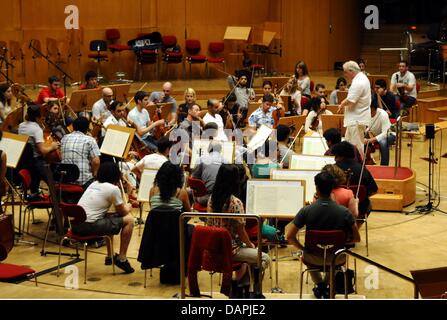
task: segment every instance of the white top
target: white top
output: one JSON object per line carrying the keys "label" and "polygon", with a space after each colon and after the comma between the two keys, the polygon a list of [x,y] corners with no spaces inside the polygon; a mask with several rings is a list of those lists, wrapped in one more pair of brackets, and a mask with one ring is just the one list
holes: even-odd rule
{"label": "white top", "polygon": [[101,119],[104,122],[111,114],[106,105],[106,104],[102,98],[101,99],[94,103],[93,107],[92,108],[92,116],[97,119]]}
{"label": "white top", "polygon": [[[128,119],[135,123],[140,127],[144,129],[145,128],[147,128],[150,122],[150,118],[149,114],[147,110],[143,108],[141,112],[139,112],[137,107],[134,107],[128,114]],[[148,132],[142,136],[141,139],[144,139],[150,135],[150,132]]]}
{"label": "white top", "polygon": [[203,119],[205,125],[211,122],[213,122],[217,124],[218,128],[218,133],[216,138],[215,139],[215,140],[224,141],[228,141],[228,139],[224,131],[224,126],[222,117],[218,114],[217,114],[214,116],[208,113],[207,112]]}
{"label": "white top", "polygon": [[302,96],[300,91],[298,91],[298,90],[291,94],[285,91],[285,89],[283,89],[280,94],[280,96],[288,97],[291,96],[291,99],[297,107],[296,111],[299,116],[301,113],[301,98]]}
{"label": "white top", "polygon": [[[310,129],[310,128],[313,121],[317,114],[314,110],[311,110],[308,114],[305,121],[305,131],[306,133],[313,130]],[[317,128],[317,131],[319,131],[323,130],[322,121],[321,122],[321,117],[319,117],[319,124]],[[333,113],[331,111],[327,110],[325,110],[324,114],[327,115],[332,115]]]}
{"label": "white top", "polygon": [[407,71],[403,76],[399,71],[395,73],[394,73],[391,78],[391,84],[394,85],[398,83],[403,83],[407,85],[413,85],[413,89],[410,91],[404,90],[407,95],[412,97],[416,99],[417,98],[416,79],[413,73],[409,71]]}
{"label": "white top", "polygon": [[147,155],[143,157],[140,161],[136,163],[135,167],[136,167],[142,172],[146,169],[157,169],[157,170],[168,160],[165,156],[158,153],[152,153],[154,154]]}
{"label": "white top", "polygon": [[44,142],[43,131],[41,127],[35,122],[26,121],[19,124],[18,134],[24,135],[28,135],[29,136],[29,140],[28,141],[31,145],[33,149],[33,154],[34,158],[42,157],[41,156],[37,149],[37,145],[38,143],[42,143]]}
{"label": "white top", "polygon": [[123,204],[121,193],[118,187],[112,184],[108,183],[102,183],[95,181],[89,186],[82,196],[77,204],[84,208],[87,217],[86,222],[94,222],[100,219],[103,219],[111,206],[112,205],[117,206]]}
{"label": "white top", "polygon": [[370,82],[367,76],[363,72],[359,72],[353,79],[350,87],[348,91],[347,100],[355,104],[349,108],[345,108],[344,117],[344,127],[356,125],[369,125],[371,117],[370,109],[371,99],[371,91]]}
{"label": "white top", "polygon": [[386,139],[389,128],[390,130],[391,124],[388,114],[385,110],[378,108],[375,116],[371,118],[371,122],[368,130],[371,131],[377,140],[379,142],[385,139]]}
{"label": "white top", "polygon": [[12,109],[10,105],[7,103],[4,105],[1,101],[0,103],[0,123],[4,122],[1,119],[1,118],[5,119],[8,114],[11,113]]}
{"label": "white top", "polygon": [[102,132],[102,136],[106,135],[105,134],[105,132],[109,125],[118,125],[124,127],[126,127],[127,126],[125,122],[121,119],[117,120],[113,115],[110,115],[105,121],[103,124]]}
{"label": "white top", "polygon": [[305,76],[305,78],[301,80],[297,79],[297,83],[298,85],[302,90],[302,94],[305,95],[311,95],[310,87],[311,83],[310,78],[307,76]]}

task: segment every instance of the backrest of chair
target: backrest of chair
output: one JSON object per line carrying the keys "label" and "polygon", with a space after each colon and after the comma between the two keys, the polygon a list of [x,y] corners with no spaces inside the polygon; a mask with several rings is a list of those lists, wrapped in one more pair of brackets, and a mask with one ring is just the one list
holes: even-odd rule
{"label": "backrest of chair", "polygon": [[194,270],[197,270],[199,266],[204,270],[221,272],[231,270],[231,263],[232,251],[231,236],[228,230],[222,227],[206,226],[197,225],[194,229],[192,237],[190,253],[188,261],[188,267],[190,267]]}
{"label": "backrest of chair", "polygon": [[90,49],[90,51],[107,51],[107,42],[104,40],[92,40],[89,47]]}
{"label": "backrest of chair", "polygon": [[32,180],[31,177],[30,172],[26,169],[21,169],[19,172],[19,176],[21,181],[24,194],[26,194],[28,189],[30,188]]}
{"label": "backrest of chair", "polygon": [[201,49],[200,41],[195,39],[189,39],[185,40],[185,48],[188,53],[188,54],[195,55],[199,53]]}
{"label": "backrest of chair", "polygon": [[326,252],[327,254],[334,253],[338,250],[343,248],[345,244],[346,240],[345,232],[341,230],[307,230],[305,237],[305,245],[306,249],[314,253],[319,253],[323,254],[324,250],[322,246],[330,245]]}
{"label": "backrest of chair", "polygon": [[55,182],[66,183],[71,183],[77,181],[80,175],[80,171],[77,165],[75,164],[57,163],[53,163],[55,164],[51,164],[51,168]]}
{"label": "backrest of chair", "polygon": [[188,178],[188,185],[193,191],[194,196],[198,197],[203,196],[208,194],[208,191],[205,185],[204,181],[201,180],[197,178],[189,177]]}
{"label": "backrest of chair", "polygon": [[219,53],[224,51],[224,42],[210,42],[208,48],[209,52],[215,54]]}
{"label": "backrest of chair", "polygon": [[85,222],[86,218],[86,213],[84,209],[84,208],[79,205],[75,204],[70,204],[62,202],[61,201],[59,206],[62,214],[62,215],[68,219],[71,225],[74,225],[79,224]]}
{"label": "backrest of chair", "polygon": [[[358,196],[359,202],[361,202],[365,200],[367,196],[367,191],[365,186],[364,185],[360,185],[359,193]],[[349,189],[353,191],[354,195],[355,196],[356,196],[358,187],[358,185],[351,185],[350,184]]]}
{"label": "backrest of chair", "polygon": [[120,31],[117,29],[106,29],[106,39],[110,41],[114,41],[120,39]]}
{"label": "backrest of chair", "polygon": [[172,35],[168,35],[166,36],[162,36],[162,43],[165,48],[167,48],[175,46],[177,44],[177,40],[176,36]]}

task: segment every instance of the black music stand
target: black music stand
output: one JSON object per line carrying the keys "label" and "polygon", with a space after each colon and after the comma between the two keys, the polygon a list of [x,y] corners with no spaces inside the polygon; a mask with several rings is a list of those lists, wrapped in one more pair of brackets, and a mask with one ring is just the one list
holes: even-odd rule
{"label": "black music stand", "polygon": [[48,56],[45,56],[39,49],[35,48],[33,44],[33,40],[31,40],[29,46],[29,48],[35,52],[38,56],[42,56],[47,62],[53,66],[62,74],[64,90],[64,96],[67,96],[67,77],[69,80],[73,80],[73,78],[68,75],[62,68],[48,58]]}

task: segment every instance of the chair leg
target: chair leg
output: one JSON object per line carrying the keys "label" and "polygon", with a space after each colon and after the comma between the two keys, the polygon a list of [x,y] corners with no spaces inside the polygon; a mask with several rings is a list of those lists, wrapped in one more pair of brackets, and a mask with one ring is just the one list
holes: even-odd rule
{"label": "chair leg", "polygon": [[35,273],[32,274],[32,276],[34,277],[35,283],[36,288],[38,285],[37,277]]}
{"label": "chair leg", "polygon": [[213,278],[213,274],[212,272],[208,273],[210,274],[210,297],[213,298],[213,280],[212,282]]}
{"label": "chair leg", "polygon": [[85,261],[84,266],[84,284],[86,284],[87,278],[87,244],[85,241],[83,245],[84,247],[84,257]]}
{"label": "chair leg", "polygon": [[368,219],[369,218],[365,217],[365,233],[366,249],[366,256],[369,256],[369,250],[368,233]]}
{"label": "chair leg", "polygon": [[112,263],[112,267],[113,275],[115,275],[115,269],[114,254],[113,237],[114,236],[105,236],[105,237],[110,244],[111,254],[110,259],[111,257]]}
{"label": "chair leg", "polygon": [[67,239],[67,237],[65,237],[61,239],[59,243],[58,260],[57,274],[56,272],[57,277],[59,277],[60,271],[60,267],[61,253],[61,249],[63,241]]}
{"label": "chair leg", "polygon": [[41,255],[45,255],[45,249],[48,236],[49,232],[50,225],[51,221],[51,216],[52,216],[51,214],[48,220],[45,234],[45,235],[42,248]]}
{"label": "chair leg", "polygon": [[300,291],[299,295],[300,299],[302,299],[303,283],[303,263],[301,260],[300,267],[300,276],[301,274],[300,281]]}
{"label": "chair leg", "polygon": [[147,286],[147,269],[145,269],[144,272],[144,288],[148,287]]}

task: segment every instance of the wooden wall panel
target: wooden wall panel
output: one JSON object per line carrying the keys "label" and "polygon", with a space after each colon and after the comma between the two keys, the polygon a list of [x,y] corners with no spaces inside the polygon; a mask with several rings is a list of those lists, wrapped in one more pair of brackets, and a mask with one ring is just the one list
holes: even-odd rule
{"label": "wooden wall panel", "polygon": [[[64,23],[66,16],[64,9],[66,5],[74,4],[78,6],[80,13],[80,25],[83,30],[82,55],[79,62],[77,55],[71,57],[67,70],[78,82],[87,70],[96,68],[96,64],[88,59],[89,42],[94,39],[105,39],[105,28],[118,28],[121,33],[121,43],[125,43],[129,40],[135,38],[138,32],[147,32],[158,31],[165,35],[170,34],[176,35],[179,43],[183,49],[185,37],[201,39],[203,53],[207,54],[208,42],[222,40],[226,27],[230,25],[253,26],[260,26],[266,21],[283,22],[283,31],[282,40],[277,42],[277,50],[282,45],[282,56],[269,56],[269,67],[281,72],[292,72],[295,64],[298,60],[305,60],[311,71],[332,70],[333,62],[357,58],[360,53],[361,11],[357,0],[317,0],[313,1],[301,0],[222,0],[218,1],[200,0],[42,0],[5,0],[0,2],[0,12],[11,12],[0,20],[1,41],[15,40],[23,41],[25,49],[31,38],[41,40],[45,54],[45,39],[50,36],[60,41],[69,39],[71,31],[65,30]],[[132,79],[134,75],[135,59],[133,52],[124,52],[120,59],[109,52],[110,61],[102,64],[102,69],[107,78],[113,78],[121,60],[121,67]],[[30,52],[25,50],[26,83],[45,83],[49,73],[47,64],[37,59],[35,65]],[[241,58],[230,54],[239,48],[231,42],[226,42],[225,54],[229,73],[240,66]],[[148,69],[144,77],[149,78],[153,72]],[[329,35],[329,23],[333,24],[332,33]],[[199,69],[195,67],[194,76],[198,75]],[[178,76],[181,69],[177,68]]]}

